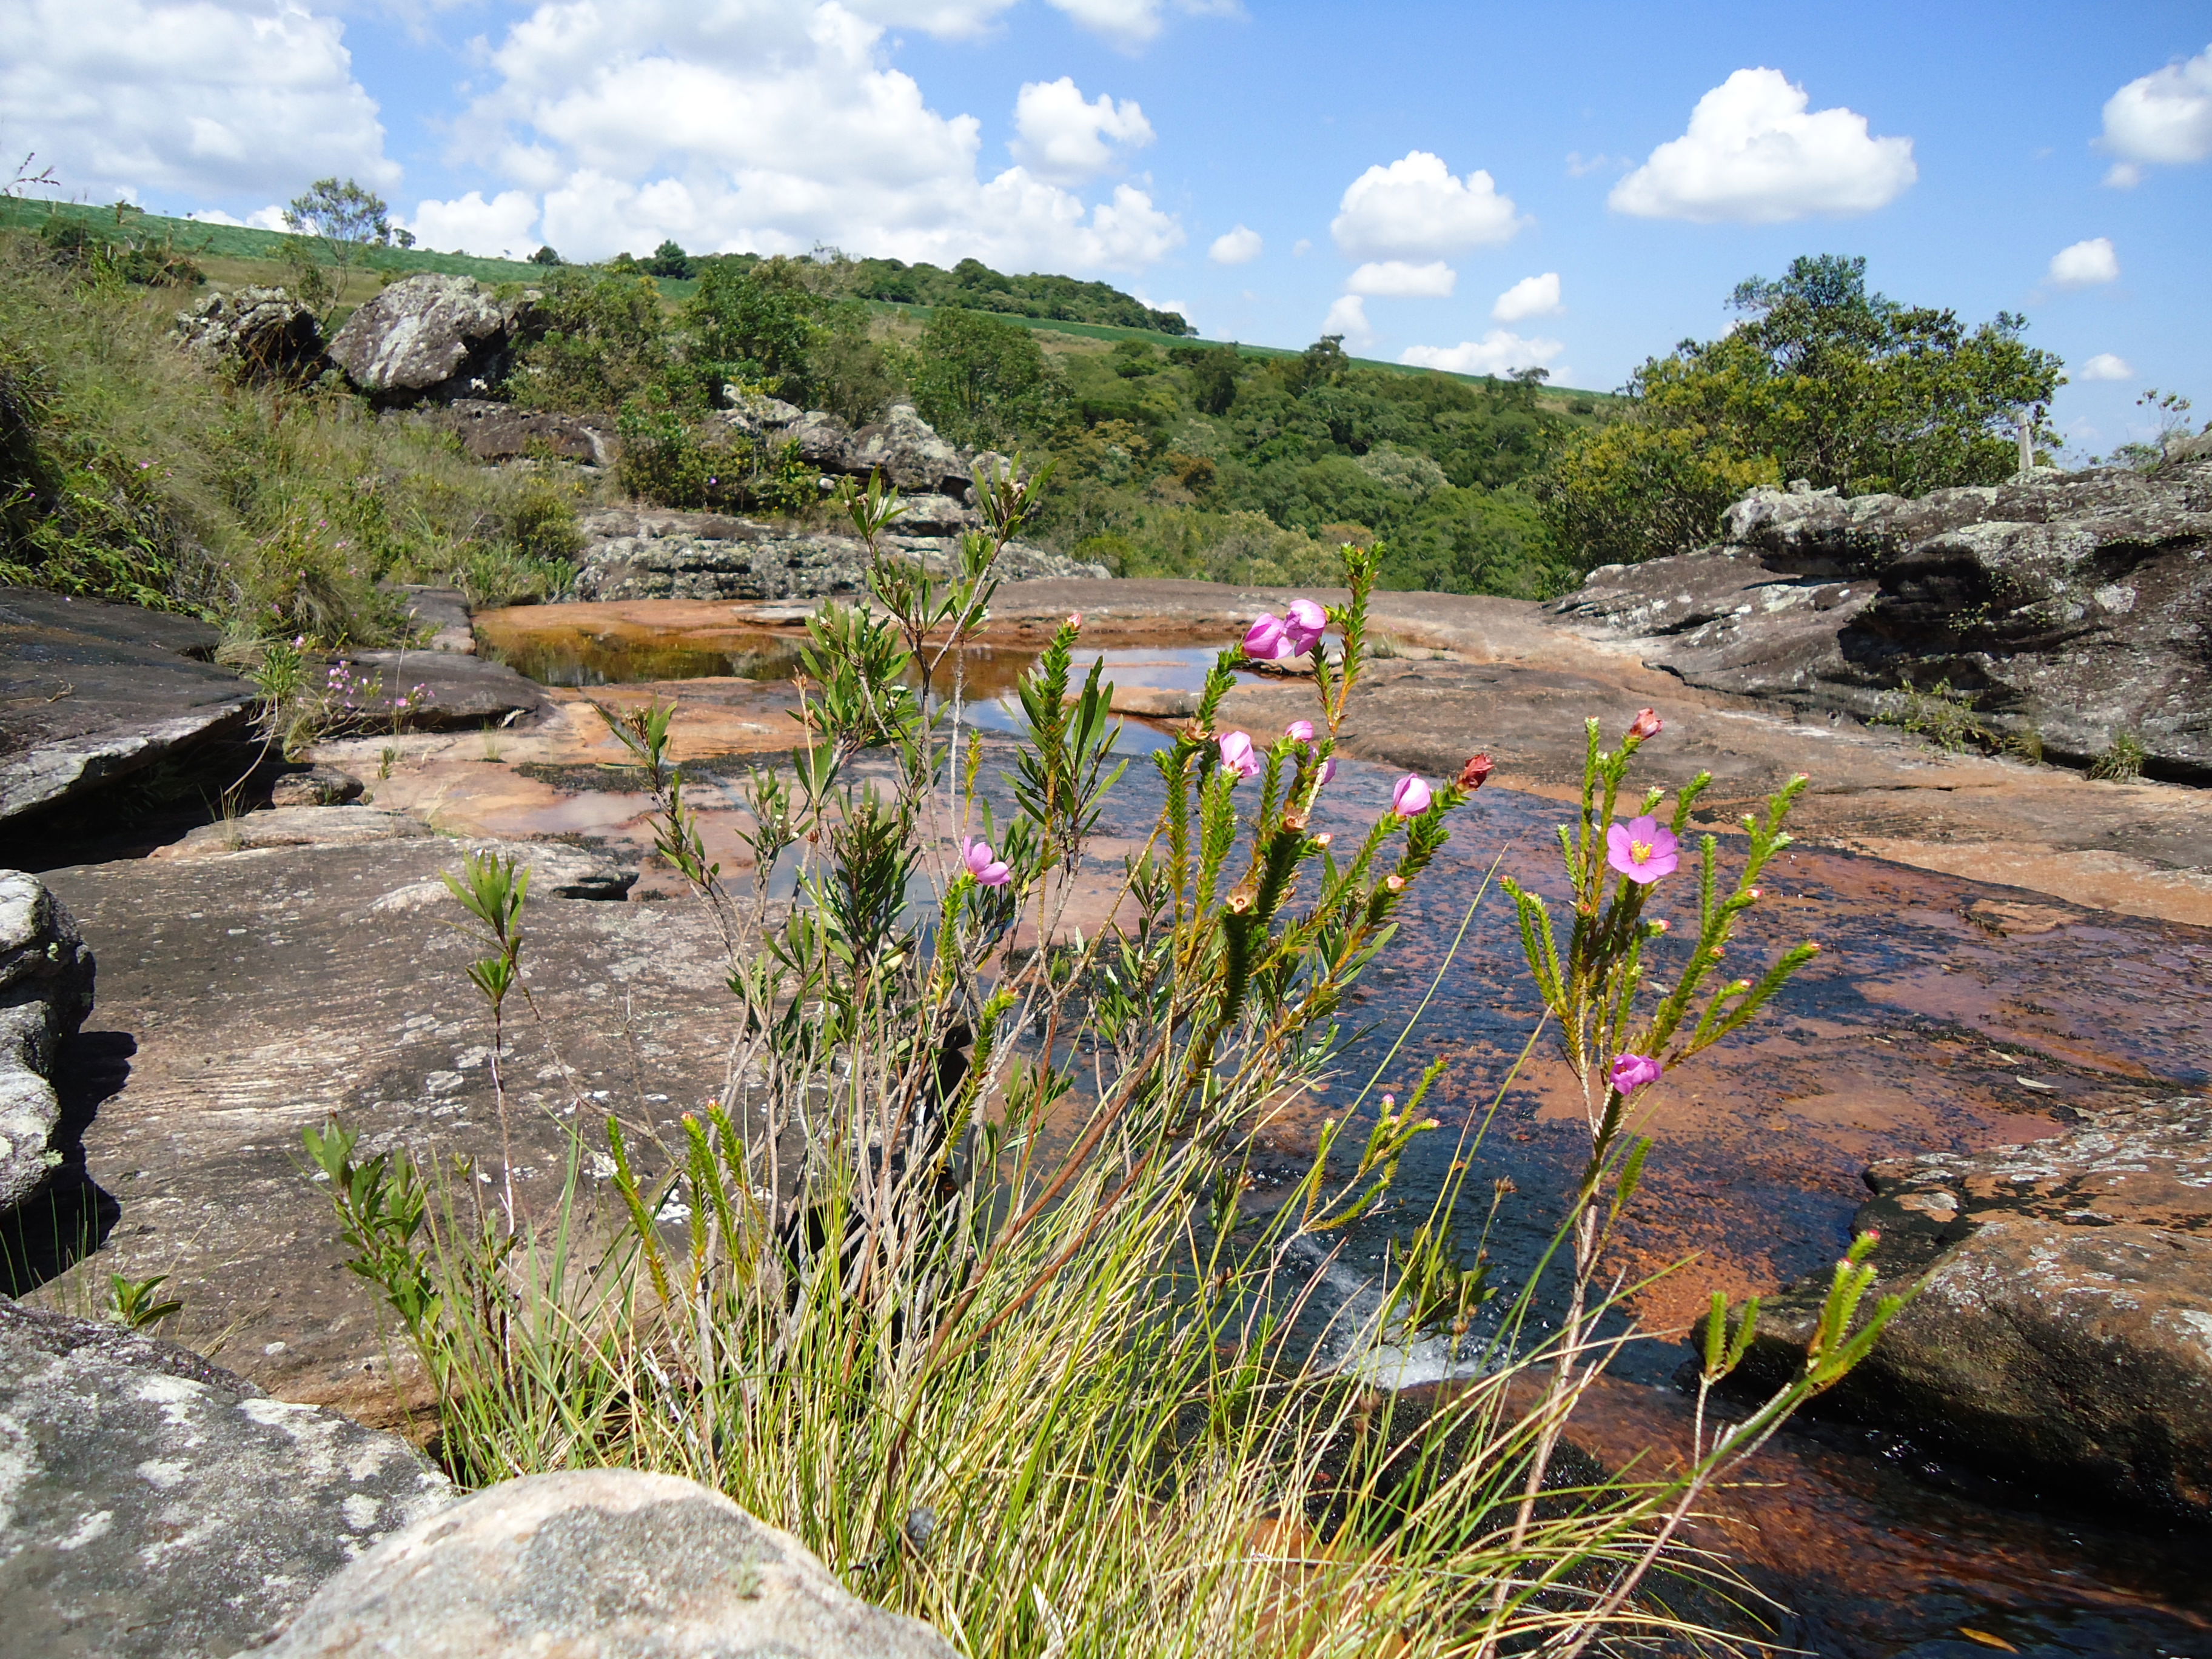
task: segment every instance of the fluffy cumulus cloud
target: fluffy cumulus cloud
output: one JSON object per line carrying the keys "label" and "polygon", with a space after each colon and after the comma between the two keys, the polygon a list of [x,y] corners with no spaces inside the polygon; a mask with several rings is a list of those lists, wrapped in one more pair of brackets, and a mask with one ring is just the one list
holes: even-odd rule
{"label": "fluffy cumulus cloud", "polygon": [[1355,258],[1389,259],[1438,256],[1510,240],[1526,224],[1510,198],[1500,194],[1490,173],[1479,169],[1458,179],[1439,156],[1416,149],[1392,164],[1371,166],[1346,188],[1330,229],[1340,251]]}
{"label": "fluffy cumulus cloud", "polygon": [[452,201],[422,203],[407,226],[422,246],[439,250],[458,250],[525,257],[538,244],[533,231],[540,213],[536,199],[521,190],[501,191],[487,202],[480,191],[471,191]]}
{"label": "fluffy cumulus cloud", "polygon": [[[1016,115],[1023,161],[987,179],[979,172],[980,122],[931,108],[916,81],[883,61],[886,26],[969,32],[1000,9],[974,0],[544,0],[489,52],[486,89],[457,125],[457,152],[484,160],[508,185],[485,204],[424,202],[410,222],[477,222],[502,246],[543,239],[572,258],[596,258],[673,239],[695,252],[799,252],[823,241],[868,254],[948,264],[970,255],[1006,269],[1138,270],[1155,263],[1184,240],[1181,226],[1136,183],[1120,182],[1104,199],[1086,203],[1067,182],[1120,147],[1150,139],[1151,129],[1134,104],[1086,100],[1071,81],[1026,88]],[[516,191],[539,203],[537,226],[520,233],[504,203]]]}
{"label": "fluffy cumulus cloud", "polygon": [[1497,297],[1491,313],[1493,320],[1509,324],[1533,317],[1560,314],[1564,310],[1559,276],[1555,271],[1522,278]]}
{"label": "fluffy cumulus cloud", "polygon": [[[1126,49],[1135,49],[1160,33],[1166,6],[1162,0],[1051,0],[1052,4],[1082,27]],[[1175,9],[1194,15],[1235,15],[1240,10],[1236,0],[1177,0]]]}
{"label": "fluffy cumulus cloud", "polygon": [[1353,270],[1346,283],[1348,294],[1374,297],[1443,298],[1453,295],[1457,274],[1443,260],[1418,264],[1400,260],[1364,263]]}
{"label": "fluffy cumulus cloud", "polygon": [[2184,63],[2172,64],[2123,86],[2104,106],[2100,147],[2118,158],[2105,181],[2118,187],[2131,187],[2141,181],[2144,164],[2177,165],[2202,161],[2212,156],[2212,46]]}
{"label": "fluffy cumulus cloud", "polygon": [[1340,335],[1346,343],[1356,349],[1363,349],[1372,343],[1375,335],[1366,315],[1364,298],[1356,295],[1346,295],[1337,299],[1329,308],[1320,330],[1322,335]]}
{"label": "fluffy cumulus cloud", "polygon": [[2135,378],[2135,372],[2131,365],[2120,356],[2111,353],[2099,353],[2087,359],[2078,369],[2076,378],[2087,381],[2127,381]]}
{"label": "fluffy cumulus cloud", "polygon": [[1217,238],[1210,246],[1207,257],[1214,264],[1229,266],[1248,264],[1258,258],[1264,251],[1264,242],[1260,234],[1240,223]]}
{"label": "fluffy cumulus cloud", "polygon": [[2062,250],[2051,259],[2047,273],[2048,281],[2062,289],[2076,290],[2117,282],[2121,273],[2113,243],[2108,238],[2100,237],[2079,241]]}
{"label": "fluffy cumulus cloud", "polygon": [[93,6],[61,0],[10,0],[0,8],[0,108],[7,112],[8,142],[52,165],[66,193],[94,199],[185,198],[196,201],[289,198],[319,174],[351,175],[386,191],[399,181],[399,170],[386,158],[377,105],[354,78],[341,23],[285,0],[105,0]]}
{"label": "fluffy cumulus cloud", "polygon": [[1506,329],[1492,329],[1480,341],[1468,341],[1453,347],[1410,346],[1401,354],[1401,362],[1461,374],[1500,375],[1527,368],[1549,368],[1565,348],[1560,341],[1546,338],[1525,338]]}
{"label": "fluffy cumulus cloud", "polygon": [[1866,117],[1844,107],[1810,112],[1808,94],[1774,69],[1741,69],[1698,100],[1684,136],[1658,146],[1644,164],[1617,183],[1607,199],[1615,210],[1638,216],[1697,222],[1780,222],[1814,215],[1841,216],[1867,213],[1887,204],[1915,182],[1917,172],[1910,137],[1873,137]]}
{"label": "fluffy cumulus cloud", "polygon": [[1138,104],[1102,94],[1095,101],[1086,101],[1071,77],[1062,76],[1054,82],[1024,83],[1016,98],[1015,114],[1017,137],[1012,148],[1016,158],[1035,176],[1052,184],[1076,185],[1115,165],[1120,147],[1135,148],[1151,143],[1156,136]]}

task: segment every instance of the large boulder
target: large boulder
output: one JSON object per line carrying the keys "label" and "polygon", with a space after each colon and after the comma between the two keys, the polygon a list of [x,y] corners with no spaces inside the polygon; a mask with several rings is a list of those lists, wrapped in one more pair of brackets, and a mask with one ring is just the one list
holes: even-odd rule
{"label": "large boulder", "polygon": [[926,1623],[870,1606],[851,1595],[795,1537],[758,1522],[720,1493],[677,1476],[604,1468],[538,1475],[502,1483],[421,1521],[383,1543],[322,1587],[264,1659],[534,1659],[556,1653],[571,1659],[707,1659],[707,1656],[775,1655],[779,1659],[951,1659],[955,1650]]}
{"label": "large boulder", "polygon": [[526,326],[534,295],[504,301],[471,276],[422,272],[392,283],[356,310],[330,343],[327,355],[356,387],[380,403],[398,404],[481,396],[502,380]]}
{"label": "large boulder", "polygon": [[531,410],[479,398],[458,398],[425,416],[454,432],[472,460],[489,464],[544,454],[588,465],[611,465],[616,447],[611,434],[600,425],[562,413]]}
{"label": "large boulder", "polygon": [[255,696],[251,685],[210,662],[220,631],[198,619],[29,589],[0,588],[0,822],[114,781],[212,740],[243,732]]}
{"label": "large boulder", "polygon": [[877,472],[903,491],[964,496],[971,480],[968,457],[923,420],[911,404],[893,404],[880,422],[864,427],[854,434],[848,470],[860,476]]}
{"label": "large boulder", "polygon": [[1623,642],[1692,684],[1869,719],[1896,711],[1900,687],[1928,690],[1944,681],[1972,700],[1975,719],[1999,735],[2036,733],[2052,757],[2082,762],[2127,735],[2143,744],[2150,770],[2191,781],[2212,775],[2212,457],[2180,456],[2148,472],[2117,468],[2038,472],[2008,485],[1942,489],[1921,499],[1762,489],[1729,510],[1720,544],[1679,557],[1601,568],[1552,610],[1569,627]]}
{"label": "large boulder", "polygon": [[380,1540],[447,1506],[452,1486],[398,1437],[366,1429],[328,1410],[279,1401],[189,1351],[117,1328],[0,1301],[0,1446],[5,1446],[6,1528],[0,1531],[0,1650],[54,1659],[221,1659],[266,1641],[319,1586]]}
{"label": "large boulder", "polygon": [[477,656],[435,647],[426,650],[372,650],[349,653],[344,659],[355,685],[372,688],[357,694],[364,718],[375,719],[404,698],[406,706],[397,714],[400,724],[412,730],[440,731],[510,726],[542,716],[553,706],[541,687],[503,665]]}
{"label": "large boulder", "polygon": [[21,1202],[40,1185],[53,1161],[48,1145],[60,1118],[60,1103],[52,1081],[58,1046],[77,1031],[93,1003],[94,961],[71,916],[36,877],[18,871],[0,871],[0,1213]]}
{"label": "large boulder", "polygon": [[211,292],[176,313],[172,332],[192,356],[209,368],[234,371],[255,379],[298,379],[311,374],[324,356],[324,341],[319,320],[311,307],[295,300],[282,287],[250,286],[233,291]]}
{"label": "large boulder", "polygon": [[[1913,1297],[1832,1400],[1843,1412],[1910,1432],[2072,1498],[2113,1498],[2212,1519],[2212,1103],[2193,1097],[2092,1110],[2077,1127],[2051,1139],[1972,1154],[1936,1153],[1874,1164],[1865,1177],[1875,1195],[1857,1214],[1854,1230],[1877,1230],[1878,1295],[1910,1290]],[[1747,1378],[1771,1385],[1797,1367],[1814,1328],[1826,1278],[1820,1274],[1762,1309]]]}

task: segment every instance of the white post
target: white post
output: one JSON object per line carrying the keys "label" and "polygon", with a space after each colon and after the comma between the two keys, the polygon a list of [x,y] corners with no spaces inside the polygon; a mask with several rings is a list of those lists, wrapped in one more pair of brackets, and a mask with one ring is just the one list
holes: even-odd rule
{"label": "white post", "polygon": [[2024,413],[2021,417],[2018,431],[2018,474],[2023,481],[2033,472],[2034,463],[2033,440],[2033,420],[2031,413]]}

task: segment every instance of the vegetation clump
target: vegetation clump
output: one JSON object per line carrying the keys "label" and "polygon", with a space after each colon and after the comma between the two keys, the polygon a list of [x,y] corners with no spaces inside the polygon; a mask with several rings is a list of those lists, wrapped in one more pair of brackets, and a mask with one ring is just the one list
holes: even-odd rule
{"label": "vegetation clump", "polygon": [[[476,936],[504,1167],[443,1176],[400,1146],[367,1155],[342,1125],[308,1132],[352,1258],[420,1354],[435,1389],[442,1454],[465,1483],[605,1463],[690,1474],[799,1536],[864,1597],[932,1620],[967,1654],[1565,1654],[1679,1634],[1683,1587],[1726,1571],[1678,1542],[1681,1522],[1800,1405],[1850,1369],[1896,1307],[1863,1310],[1870,1237],[1840,1261],[1809,1362],[1787,1385],[1722,1426],[1702,1404],[1744,1355],[1758,1316],[1716,1303],[1705,1328],[1697,1443],[1680,1469],[1583,1478],[1561,1451],[1572,1415],[1622,1340],[1609,1250],[1650,1149],[1632,1129],[1644,1090],[1748,1023],[1813,952],[1804,945],[1741,978],[1722,969],[1802,779],[1750,821],[1741,867],[1724,876],[1717,839],[1688,833],[1702,776],[1672,801],[1627,781],[1661,722],[1647,710],[1609,750],[1592,720],[1583,810],[1560,836],[1570,921],[1559,931],[1540,892],[1510,890],[1545,1011],[1500,1089],[1548,1042],[1580,1085],[1590,1119],[1587,1158],[1553,1241],[1568,1291],[1493,1285],[1478,1247],[1508,1192],[1480,1185],[1481,1121],[1462,1127],[1451,1176],[1426,1218],[1395,1238],[1373,1310],[1307,1328],[1322,1261],[1355,1224],[1376,1224],[1408,1148],[1443,1127],[1425,1108],[1443,1063],[1389,1093],[1378,1071],[1325,1126],[1310,1168],[1273,1192],[1257,1180],[1257,1133],[1346,1066],[1346,1011],[1491,764],[1476,755],[1450,780],[1401,779],[1377,817],[1332,810],[1336,743],[1364,664],[1376,555],[1342,550],[1346,603],[1256,621],[1253,634],[1313,660],[1314,708],[1278,738],[1219,728],[1242,645],[1219,653],[1193,723],[1152,760],[1160,804],[1088,934],[1070,926],[1108,805],[1125,775],[1101,659],[1080,666],[1081,618],[1068,617],[1020,688],[1021,730],[994,787],[963,693],[961,642],[985,620],[1003,545],[1036,510],[1036,478],[1012,465],[983,482],[987,522],[945,580],[880,551],[902,507],[881,489],[849,501],[856,532],[874,550],[869,603],[810,623],[807,720],[788,763],[749,780],[750,882],[725,883],[670,757],[672,707],[602,710],[652,799],[659,854],[688,882],[723,941],[738,1036],[724,1088],[670,1130],[574,1101],[565,1176],[532,1182],[513,1165],[507,1077],[560,1019],[526,990],[527,866],[481,856],[450,883]],[[1419,1339],[1446,1343],[1459,1376],[1420,1430],[1371,1382]],[[1691,861],[1699,871],[1677,937],[1647,907]]]}

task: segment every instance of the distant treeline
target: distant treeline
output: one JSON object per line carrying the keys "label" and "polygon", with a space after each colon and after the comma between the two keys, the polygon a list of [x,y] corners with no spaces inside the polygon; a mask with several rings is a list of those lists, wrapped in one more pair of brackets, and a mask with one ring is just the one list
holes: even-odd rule
{"label": "distant treeline", "polygon": [[[933,307],[952,307],[1049,320],[1135,328],[1180,336],[1194,335],[1198,331],[1181,313],[1154,309],[1108,284],[1055,275],[1005,275],[973,258],[963,259],[949,270],[927,263],[910,264],[893,258],[853,258],[837,250],[822,249],[813,256],[813,263],[824,268],[825,286],[844,297]],[[748,270],[763,257],[750,253],[693,256],[669,240],[643,260],[624,253],[610,263],[612,269],[641,269],[659,277],[692,280],[717,264]]]}

